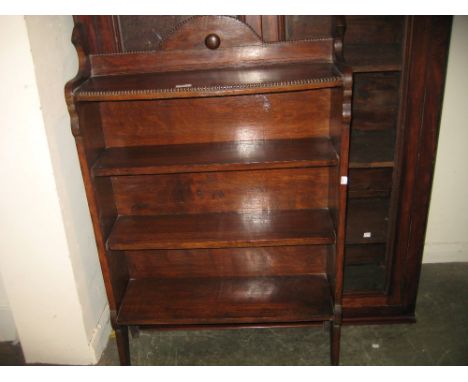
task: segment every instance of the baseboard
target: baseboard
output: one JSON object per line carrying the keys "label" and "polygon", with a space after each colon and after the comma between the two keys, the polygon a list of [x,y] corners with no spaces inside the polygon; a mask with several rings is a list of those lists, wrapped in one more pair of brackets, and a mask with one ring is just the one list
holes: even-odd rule
{"label": "baseboard", "polygon": [[12,313],[9,307],[5,306],[0,306],[0,342],[18,342],[18,337],[14,320]]}
{"label": "baseboard", "polygon": [[110,337],[111,331],[110,316],[109,307],[106,303],[106,306],[95,328],[89,345],[93,352],[95,356],[95,363],[98,363],[108,343]]}
{"label": "baseboard", "polygon": [[424,248],[423,263],[432,263],[455,262],[468,262],[468,242],[461,242],[457,243],[426,243]]}

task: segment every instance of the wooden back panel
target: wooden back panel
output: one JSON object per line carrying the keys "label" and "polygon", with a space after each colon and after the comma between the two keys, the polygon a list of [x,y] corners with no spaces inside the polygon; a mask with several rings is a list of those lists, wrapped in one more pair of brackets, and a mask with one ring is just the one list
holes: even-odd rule
{"label": "wooden back panel", "polygon": [[216,50],[204,49],[194,49],[148,52],[139,52],[119,54],[90,55],[92,75],[97,76],[173,71],[186,70],[198,70],[229,67],[245,66],[257,64],[303,62],[332,62],[332,38],[324,38],[323,39],[288,42],[281,42],[268,44],[244,46],[229,48],[220,48]]}
{"label": "wooden back panel", "polygon": [[157,277],[185,278],[202,277],[239,277],[287,275],[299,275],[325,273],[326,258],[331,249],[329,246],[295,246],[273,247],[241,248],[204,249],[188,250],[163,250],[125,251],[130,277],[134,279]]}
{"label": "wooden back panel", "polygon": [[112,178],[115,199],[119,215],[154,215],[223,212],[235,212],[246,213],[255,211],[286,210],[321,208],[328,208],[328,194],[329,168],[323,168],[238,171],[218,172],[116,177]]}
{"label": "wooden back panel", "polygon": [[107,147],[179,144],[274,139],[287,139],[328,136],[330,105],[330,89],[300,92],[224,97],[128,102],[105,102],[101,104],[102,123]]}

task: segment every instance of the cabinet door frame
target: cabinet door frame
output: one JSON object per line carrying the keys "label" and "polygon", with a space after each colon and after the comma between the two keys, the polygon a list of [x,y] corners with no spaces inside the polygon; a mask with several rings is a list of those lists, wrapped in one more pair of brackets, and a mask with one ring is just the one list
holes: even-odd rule
{"label": "cabinet door frame", "polygon": [[387,294],[347,294],[344,299],[344,321],[350,323],[407,322],[414,322],[416,301],[423,253],[433,177],[443,96],[452,18],[444,16],[409,16],[407,22],[407,29],[402,76],[403,86],[401,120],[402,145],[399,149],[399,186],[396,204],[395,236],[393,260]]}

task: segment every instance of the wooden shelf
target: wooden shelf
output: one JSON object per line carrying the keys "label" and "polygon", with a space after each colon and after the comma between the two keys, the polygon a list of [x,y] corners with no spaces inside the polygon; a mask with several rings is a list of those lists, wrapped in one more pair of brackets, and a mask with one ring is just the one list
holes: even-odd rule
{"label": "wooden shelf", "polygon": [[240,247],[253,247],[287,245],[329,244],[335,243],[335,234],[333,226],[328,210],[324,209],[316,210],[300,210],[242,213],[223,213],[156,216],[122,216],[117,218],[108,240],[108,247],[113,250],[152,249],[174,249],[207,248]]}
{"label": "wooden shelf", "polygon": [[379,243],[375,244],[366,243],[368,244],[362,244],[346,245],[345,250],[345,262],[346,266],[351,265],[357,265],[376,264],[383,265],[385,260],[386,244]]}
{"label": "wooden shelf", "polygon": [[245,141],[195,144],[110,148],[105,150],[97,161],[93,169],[95,176],[177,173],[240,170],[305,167],[332,166],[337,165],[338,157],[329,139],[325,138],[311,138],[309,139],[257,141]]}
{"label": "wooden shelf", "polygon": [[396,44],[388,44],[384,45],[380,44],[356,44],[354,45],[346,45],[344,52],[345,62],[352,67],[353,72],[385,72],[400,71],[402,66],[401,63],[401,47]]}
{"label": "wooden shelf", "polygon": [[355,198],[386,198],[390,197],[392,189],[393,168],[387,168],[354,168],[349,171],[349,179],[348,198],[352,199]]}
{"label": "wooden shelf", "polygon": [[350,146],[350,155],[349,168],[362,168],[385,167],[394,167],[394,155],[396,135],[394,129],[386,129],[384,130],[352,130]]}
{"label": "wooden shelf", "polygon": [[217,96],[228,95],[253,94],[335,87],[342,85],[341,77],[333,64],[325,63],[309,63],[283,64],[204,70],[125,75],[104,76],[92,77],[87,80],[75,91],[74,96],[77,101],[101,101],[155,99]]}
{"label": "wooden shelf", "polygon": [[344,293],[355,293],[362,292],[360,293],[373,292],[383,292],[385,285],[385,279],[386,267],[376,264],[367,264],[365,265],[350,265],[346,266],[344,274]]}
{"label": "wooden shelf", "polygon": [[308,275],[306,276],[297,276],[213,278],[173,279],[150,279],[130,280],[117,319],[118,324],[153,325],[214,324],[240,324],[276,322],[305,322],[332,319],[332,305],[329,285],[325,275]]}
{"label": "wooden shelf", "polygon": [[[348,202],[346,238],[346,244],[386,243],[387,238],[387,232],[389,208],[389,199],[350,199]],[[364,237],[364,233],[370,233],[370,237]]]}

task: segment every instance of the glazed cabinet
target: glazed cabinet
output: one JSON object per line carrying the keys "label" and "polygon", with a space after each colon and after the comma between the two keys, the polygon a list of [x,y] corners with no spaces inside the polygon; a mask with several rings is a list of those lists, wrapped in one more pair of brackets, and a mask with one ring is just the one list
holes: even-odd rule
{"label": "glazed cabinet", "polygon": [[[415,307],[424,240],[442,100],[451,25],[451,17],[417,16],[345,16],[345,28],[343,44],[344,62],[352,68],[353,76],[352,118],[350,136],[349,179],[346,232],[343,313],[345,322],[365,323],[392,322],[410,322],[415,320]],[[279,16],[278,32],[281,39],[288,41],[320,37],[330,22],[328,16]]]}

